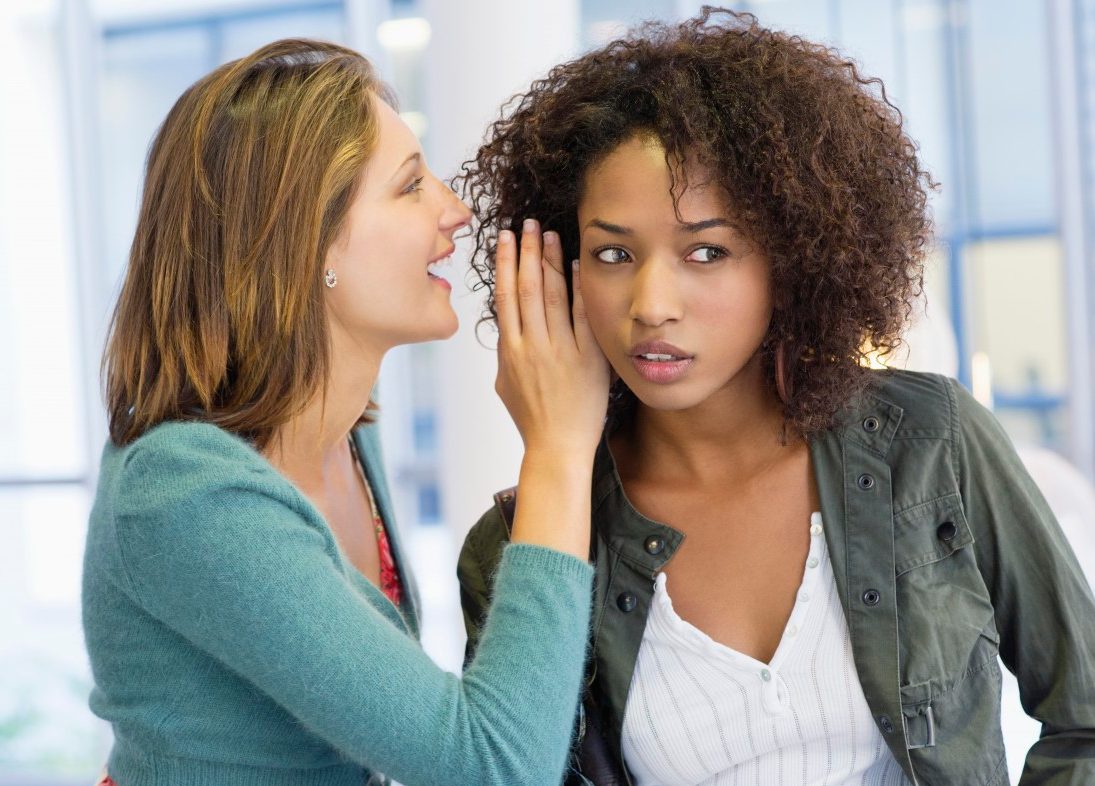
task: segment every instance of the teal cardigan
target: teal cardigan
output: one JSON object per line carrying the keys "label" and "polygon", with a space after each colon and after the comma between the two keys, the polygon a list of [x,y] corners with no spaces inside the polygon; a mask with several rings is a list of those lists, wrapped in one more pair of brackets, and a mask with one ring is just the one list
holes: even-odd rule
{"label": "teal cardigan", "polygon": [[[126,447],[106,446],[88,534],[83,581],[83,626],[95,681],[91,709],[112,724],[115,739],[107,769],[120,786],[220,785],[241,786],[357,786],[391,777],[405,784],[559,784],[564,768],[581,677],[589,619],[592,570],[587,563],[558,551],[529,545],[508,546],[497,573],[497,589],[478,655],[460,677],[440,670],[417,642],[418,610],[412,583],[399,610],[349,563],[317,509],[246,442],[208,423],[163,423]],[[356,429],[354,437],[386,522],[393,520],[373,425]],[[393,527],[393,551],[402,577],[410,577]]]}

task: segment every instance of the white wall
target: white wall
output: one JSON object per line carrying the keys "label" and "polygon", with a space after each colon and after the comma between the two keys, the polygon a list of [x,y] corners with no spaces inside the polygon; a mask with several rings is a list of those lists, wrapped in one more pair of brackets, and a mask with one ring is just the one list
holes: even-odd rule
{"label": "white wall", "polygon": [[[433,32],[426,58],[427,114],[430,119],[430,163],[434,172],[450,174],[476,150],[488,122],[497,116],[502,102],[554,65],[574,55],[578,46],[580,10],[578,0],[562,0],[550,3],[517,3],[494,0],[455,3],[450,0],[424,0],[422,6]],[[458,336],[440,347],[440,436],[444,517],[459,539],[491,503],[492,492],[516,483],[521,455],[520,439],[494,392],[495,355],[477,343],[474,327],[482,309],[483,293],[473,293],[457,281],[452,299],[462,322]],[[485,342],[493,344],[494,332],[486,327],[479,332]]]}

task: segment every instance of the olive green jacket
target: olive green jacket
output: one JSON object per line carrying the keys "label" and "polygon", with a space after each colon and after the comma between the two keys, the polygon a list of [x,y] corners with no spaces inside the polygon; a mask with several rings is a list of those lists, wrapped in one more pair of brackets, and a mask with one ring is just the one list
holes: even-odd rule
{"label": "olive green jacket", "polygon": [[[1000,723],[1000,659],[1017,675],[1025,712],[1043,723],[1041,739],[1029,750],[1021,784],[1095,785],[1095,598],[1056,521],[997,421],[955,381],[935,375],[886,371],[840,426],[812,439],[810,448],[828,545],[863,692],[885,741],[913,785],[985,786],[1009,783]],[[629,504],[604,441],[596,459],[592,488],[595,576],[591,659],[587,669],[589,689],[602,710],[610,750],[620,759],[620,729],[657,574],[681,546],[683,533],[642,516]],[[487,512],[468,535],[458,565],[470,653],[475,649],[490,594],[490,581],[508,530],[498,507]],[[583,783],[576,771],[567,782]]]}

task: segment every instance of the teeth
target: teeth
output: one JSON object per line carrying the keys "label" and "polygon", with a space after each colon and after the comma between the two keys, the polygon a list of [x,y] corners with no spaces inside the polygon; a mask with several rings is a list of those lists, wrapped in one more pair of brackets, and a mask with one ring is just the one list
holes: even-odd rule
{"label": "teeth", "polygon": [[652,361],[663,362],[675,360],[675,356],[664,354],[659,354],[647,353],[640,356],[643,358]]}
{"label": "teeth", "polygon": [[439,272],[444,266],[445,268],[452,257],[447,257],[429,264],[427,267],[427,271],[430,275],[439,276]]}

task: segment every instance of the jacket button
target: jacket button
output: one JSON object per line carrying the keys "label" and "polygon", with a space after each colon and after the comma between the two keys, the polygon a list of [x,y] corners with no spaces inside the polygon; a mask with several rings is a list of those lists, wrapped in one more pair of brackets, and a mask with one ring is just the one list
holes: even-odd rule
{"label": "jacket button", "polygon": [[858,477],[857,482],[858,487],[863,490],[871,490],[875,485],[875,480],[873,476],[865,473]]}
{"label": "jacket button", "polygon": [[658,555],[665,549],[665,540],[658,536],[652,535],[647,537],[644,543],[645,550],[651,555]]}
{"label": "jacket button", "polygon": [[937,527],[937,537],[944,542],[949,542],[953,540],[957,534],[957,526],[951,521],[946,521]]}
{"label": "jacket button", "polygon": [[616,602],[617,606],[622,612],[627,613],[633,611],[637,604],[637,598],[632,592],[623,592],[617,597]]}
{"label": "jacket button", "polygon": [[862,598],[863,602],[868,606],[874,606],[878,605],[881,599],[881,596],[878,590],[874,589],[868,589],[863,593]]}
{"label": "jacket button", "polygon": [[869,433],[873,433],[878,431],[880,427],[880,422],[878,418],[873,416],[869,416],[862,421],[862,426],[865,431]]}
{"label": "jacket button", "polygon": [[895,730],[895,726],[889,717],[885,715],[879,716],[879,725],[886,734],[892,734]]}

